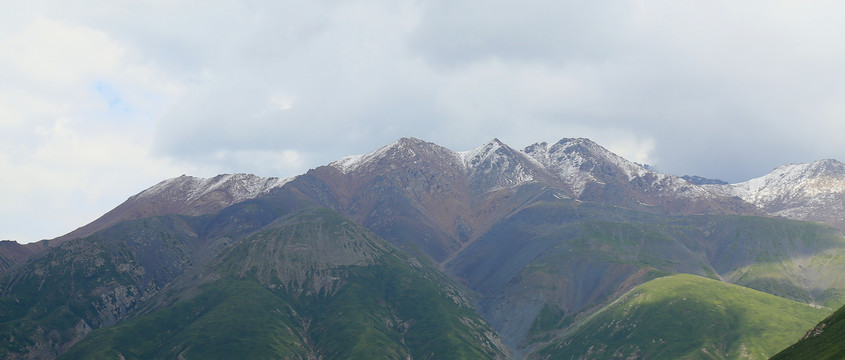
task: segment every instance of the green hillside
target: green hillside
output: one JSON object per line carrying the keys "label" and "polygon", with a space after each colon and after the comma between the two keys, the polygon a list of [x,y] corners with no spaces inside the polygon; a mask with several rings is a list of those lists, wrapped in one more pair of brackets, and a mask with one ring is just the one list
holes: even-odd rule
{"label": "green hillside", "polygon": [[207,268],[185,275],[203,279],[199,285],[180,280],[164,291],[156,306],[147,313],[111,327],[98,330],[72,348],[60,358],[112,359],[116,357],[139,359],[325,358],[334,359],[372,358],[488,359],[505,357],[492,330],[474,312],[460,293],[447,279],[425,263],[407,257],[370,232],[327,209],[309,209],[280,220],[245,239],[225,252]]}
{"label": "green hillside", "polygon": [[766,359],[785,346],[800,338],[804,331],[826,315],[828,311],[750,289],[693,275],[679,274],[652,280],[635,288],[588,318],[568,333],[534,354],[533,358],[548,359],[605,359],[628,358],[668,359]]}
{"label": "green hillside", "polygon": [[480,294],[478,310],[511,348],[530,353],[554,340],[574,319],[584,318],[634,287],[656,277],[679,273],[685,273],[720,280],[800,302],[834,308],[842,306],[845,278],[836,275],[845,272],[845,237],[836,229],[823,224],[757,216],[727,215],[672,216],[593,204],[548,196],[540,199],[499,223],[445,265],[446,271]]}
{"label": "green hillside", "polygon": [[836,360],[845,358],[845,307],[843,307],[821,322],[805,334],[801,340],[772,357],[772,360],[802,360],[806,359],[823,360]]}

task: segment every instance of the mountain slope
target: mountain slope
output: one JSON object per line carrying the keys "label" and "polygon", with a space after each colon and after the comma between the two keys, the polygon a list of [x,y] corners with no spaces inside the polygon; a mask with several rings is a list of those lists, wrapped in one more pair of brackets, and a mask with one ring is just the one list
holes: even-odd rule
{"label": "mountain slope", "polygon": [[15,241],[3,240],[0,243],[0,274],[6,271],[16,264],[31,256],[31,255],[47,246],[47,241],[42,241],[25,244],[20,244]]}
{"label": "mountain slope", "polygon": [[[845,273],[845,236],[829,226],[784,219],[729,215],[670,216],[560,198],[550,189],[546,194],[495,226],[490,231],[444,265],[444,269],[481,295],[477,310],[497,329],[512,350],[529,352],[554,337],[556,332],[575,319],[586,316],[635,286],[657,276],[676,273],[688,273],[722,280],[798,301],[836,307],[844,303],[845,280],[836,274]],[[561,319],[570,319],[541,330],[532,328],[544,311],[559,314]]]}
{"label": "mountain slope", "polygon": [[167,301],[158,300],[145,314],[114,327],[97,331],[74,347],[64,357],[108,358],[116,355],[129,359],[169,358],[204,359],[241,357],[258,358],[428,358],[461,359],[505,358],[491,329],[475,315],[459,291],[433,269],[398,252],[382,240],[355,224],[326,209],[308,209],[280,219],[227,250],[207,268],[197,270],[196,274],[210,280],[201,285],[180,280],[162,295]]}
{"label": "mountain slope", "polygon": [[0,342],[0,357],[8,359],[53,358],[84,337],[93,329],[112,325],[124,318],[140,303],[185,271],[193,261],[193,249],[199,244],[194,225],[188,220],[175,217],[166,217],[121,224],[86,238],[69,240],[33,255],[26,263],[0,277],[0,337],[9,341]]}
{"label": "mountain slope", "polygon": [[765,359],[796,338],[817,319],[826,315],[827,311],[734,285],[691,275],[674,275],[653,280],[635,288],[588,318],[554,343],[538,352],[534,358],[551,359],[606,359],[629,358],[672,359]]}
{"label": "mountain slope", "polygon": [[802,338],[796,343],[783,350],[775,355],[771,360],[800,360],[804,359],[827,360],[841,359],[845,357],[845,307],[838,309],[838,310],[820,322],[810,330],[806,332]]}
{"label": "mountain slope", "polygon": [[67,240],[34,254],[18,267],[0,276],[0,337],[10,341],[0,343],[0,358],[53,358],[83,338],[94,329],[110,326],[128,317],[133,311],[191,268],[206,263],[229,244],[270,223],[280,215],[300,206],[297,200],[279,192],[271,199],[258,199],[232,206],[217,214],[198,217],[171,215],[126,221],[100,231],[88,237]]}

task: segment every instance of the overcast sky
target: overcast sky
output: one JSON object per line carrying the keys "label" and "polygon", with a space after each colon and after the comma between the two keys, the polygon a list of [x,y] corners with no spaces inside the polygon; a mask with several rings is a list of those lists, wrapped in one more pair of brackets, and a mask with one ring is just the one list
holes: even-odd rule
{"label": "overcast sky", "polygon": [[164,179],[184,174],[207,177],[220,173],[245,172],[286,178],[347,155],[370,152],[400,137],[417,137],[462,152],[496,138],[518,149],[539,141],[553,142],[565,137],[588,137],[632,161],[651,164],[663,172],[678,175],[691,174],[737,182],[763,175],[783,163],[845,158],[845,2],[837,1],[378,1],[84,1],[0,1],[0,238],[27,242],[59,236],[98,217],[132,195]]}

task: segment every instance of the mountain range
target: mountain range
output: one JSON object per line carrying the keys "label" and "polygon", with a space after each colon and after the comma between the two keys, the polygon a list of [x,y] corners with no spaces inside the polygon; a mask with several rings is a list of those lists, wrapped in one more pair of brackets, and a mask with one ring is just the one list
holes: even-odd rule
{"label": "mountain range", "polygon": [[[0,352],[2,358],[225,358],[248,346],[252,358],[591,358],[767,358],[794,343],[845,301],[845,164],[834,160],[785,165],[764,176],[737,184],[663,174],[625,159],[587,139],[563,139],[553,144],[537,143],[518,151],[496,139],[470,151],[458,152],[414,138],[402,138],[369,154],[346,157],[286,180],[245,174],[223,175],[207,179],[184,176],[166,180],[134,196],[100,218],[62,237],[33,244],[0,243],[0,337],[9,340]],[[679,329],[688,329],[683,342],[676,339]],[[657,316],[660,310],[672,309],[671,316]]]}

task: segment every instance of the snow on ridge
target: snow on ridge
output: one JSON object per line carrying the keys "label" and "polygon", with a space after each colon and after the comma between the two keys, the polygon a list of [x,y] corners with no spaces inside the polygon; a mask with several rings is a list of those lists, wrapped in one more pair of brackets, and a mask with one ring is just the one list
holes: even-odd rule
{"label": "snow on ridge", "polygon": [[482,187],[484,191],[492,191],[504,188],[511,188],[531,182],[537,181],[535,171],[522,161],[526,160],[541,170],[544,166],[523,152],[512,148],[495,138],[489,142],[481,146],[467,151],[455,152],[455,155],[460,162],[472,182]]}
{"label": "snow on ridge", "polygon": [[768,174],[739,183],[726,185],[722,185],[724,191],[741,198],[746,201],[759,206],[763,206],[780,198],[811,197],[833,193],[845,193],[845,165],[835,160],[828,159],[802,164],[786,164],[778,167]]}
{"label": "snow on ridge", "polygon": [[347,156],[328,164],[328,166],[333,167],[345,174],[355,171],[363,165],[370,163],[372,161],[381,157],[392,149],[405,149],[413,153],[413,152],[408,145],[411,143],[417,143],[423,141],[415,138],[401,138],[370,153]]}
{"label": "snow on ridge", "polygon": [[178,177],[165,180],[134,196],[129,199],[141,199],[162,196],[184,199],[185,202],[189,202],[222,188],[226,188],[232,197],[234,203],[254,198],[260,195],[267,193],[271,190],[282,186],[296,177],[281,179],[277,177],[261,177],[250,174],[238,173],[236,174],[223,174],[208,178],[202,178],[184,175]]}
{"label": "snow on ridge", "polygon": [[357,154],[344,157],[338,160],[329,163],[329,166],[336,168],[345,174],[350,172],[357,168],[363,162],[363,158],[367,155],[363,154]]}
{"label": "snow on ridge", "polygon": [[[622,157],[586,138],[564,138],[553,144],[542,142],[533,144],[522,150],[513,149],[496,139],[473,149],[457,152],[447,149],[438,156],[448,156],[445,161],[455,161],[470,177],[491,176],[497,171],[496,177],[485,180],[488,185],[497,184],[501,187],[513,187],[535,180],[539,169],[562,180],[578,196],[591,183],[603,184],[607,181],[633,181],[638,178],[644,178],[649,185],[684,197],[699,197],[738,196],[749,202],[759,202],[761,198],[771,198],[775,189],[771,188],[772,176],[782,173],[783,178],[797,169],[810,168],[807,164],[787,164],[775,170],[772,174],[743,183],[728,185],[696,185],[676,176],[656,172]],[[370,153],[343,157],[328,164],[346,174],[357,171],[363,166],[372,164],[393,151],[399,151],[404,155],[415,156],[420,144],[426,142],[413,138],[401,138]],[[833,160],[823,160],[812,164],[816,172],[843,164]],[[608,173],[603,169],[613,169],[614,173]],[[619,180],[610,180],[613,176]]]}
{"label": "snow on ridge", "polygon": [[484,158],[489,157],[491,153],[495,154],[498,149],[502,148],[504,144],[497,139],[495,138],[487,143],[473,149],[455,153],[458,154],[464,167],[467,171],[472,170],[475,166],[472,161],[478,159],[478,162],[482,162]]}

